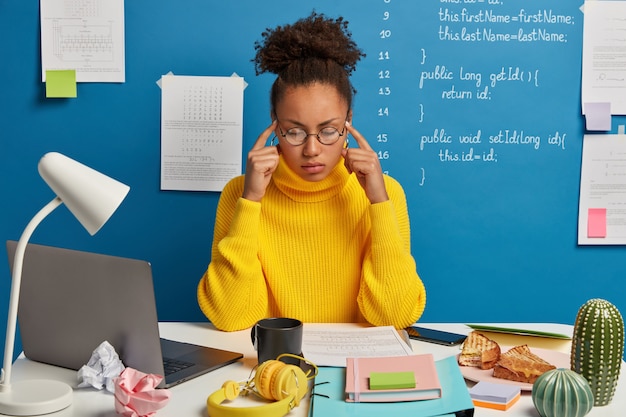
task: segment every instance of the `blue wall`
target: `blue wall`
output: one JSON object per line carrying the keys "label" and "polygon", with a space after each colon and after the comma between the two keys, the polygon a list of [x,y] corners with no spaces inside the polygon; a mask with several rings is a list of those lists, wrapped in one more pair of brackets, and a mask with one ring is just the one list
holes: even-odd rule
{"label": "blue wall", "polygon": [[[592,297],[606,298],[626,310],[626,298],[621,285],[626,270],[623,247],[577,247],[577,216],[583,120],[580,114],[580,85],[583,15],[579,9],[582,0],[514,0],[464,4],[437,0],[320,0],[313,2],[278,1],[126,0],[126,79],[124,84],[79,83],[77,99],[46,99],[40,76],[39,10],[37,1],[0,0],[0,109],[0,190],[2,197],[0,240],[17,239],[28,221],[53,195],[37,174],[37,160],[48,151],[59,151],[130,185],[131,193],[115,215],[95,237],[90,237],[62,206],[41,224],[30,241],[152,261],[160,320],[204,321],[195,299],[196,286],[209,261],[215,209],[219,193],[159,191],[160,90],[155,83],[162,74],[227,76],[235,71],[249,82],[244,99],[244,150],[248,149],[269,120],[268,92],[272,76],[254,76],[253,45],[265,28],[293,21],[314,9],[334,16],[342,14],[349,20],[354,37],[367,54],[352,79],[357,89],[354,124],[380,153],[384,169],[402,182],[406,189],[411,216],[413,252],[429,294],[423,321],[499,322],[573,322],[579,306]],[[0,269],[0,330],[3,334],[10,279],[7,265]],[[567,16],[571,22],[495,23],[495,19],[518,16]],[[541,137],[540,145],[489,143],[489,137],[502,137],[516,135]],[[465,16],[464,9],[475,17],[489,15],[489,22],[453,21]],[[493,34],[523,35],[514,41],[493,40]],[[461,144],[458,137],[476,138],[480,132],[481,143]],[[533,35],[557,34],[557,41],[536,40]],[[452,161],[454,154],[473,157],[473,162]],[[450,134],[452,143],[427,143]],[[558,146],[547,142],[554,136],[567,139]]]}

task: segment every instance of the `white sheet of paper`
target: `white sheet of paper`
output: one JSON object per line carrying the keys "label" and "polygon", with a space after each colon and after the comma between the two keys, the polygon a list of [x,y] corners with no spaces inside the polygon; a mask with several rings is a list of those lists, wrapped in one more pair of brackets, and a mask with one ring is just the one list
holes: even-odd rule
{"label": "white sheet of paper", "polygon": [[585,110],[585,103],[610,103],[611,113],[618,115],[626,115],[626,18],[626,1],[603,1],[595,0],[585,2],[584,7],[582,84],[582,104],[583,114]]}
{"label": "white sheet of paper", "polygon": [[40,0],[41,39],[42,81],[46,82],[46,70],[57,70],[76,69],[76,82],[125,82],[124,0]]}
{"label": "white sheet of paper", "polygon": [[[622,134],[615,135],[603,134],[596,135],[585,135],[583,139],[583,147],[579,204],[578,244],[626,244],[626,135]],[[588,232],[591,219],[589,217],[589,209],[606,209],[606,237],[589,237]]]}
{"label": "white sheet of paper", "polygon": [[228,181],[242,172],[243,99],[244,79],[236,76],[227,77],[166,75],[162,77],[161,152],[161,190],[201,191],[221,191]]}
{"label": "white sheet of paper", "polygon": [[303,353],[304,357],[319,366],[327,366],[346,367],[346,358],[352,357],[401,356],[413,355],[412,349],[402,339],[394,327],[390,326],[355,328],[336,328],[332,326],[319,326],[313,327],[305,325],[303,335]]}

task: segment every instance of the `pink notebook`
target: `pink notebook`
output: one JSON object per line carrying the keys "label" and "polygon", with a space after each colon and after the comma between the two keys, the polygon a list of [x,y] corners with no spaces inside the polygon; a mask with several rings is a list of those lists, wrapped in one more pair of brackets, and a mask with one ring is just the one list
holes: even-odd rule
{"label": "pink notebook", "polygon": [[[440,383],[432,354],[389,357],[372,357],[348,358],[346,366],[346,402],[390,402],[424,400],[440,398],[442,394]],[[371,372],[408,372],[413,372],[415,379],[415,388],[373,390],[369,389],[369,376]]]}

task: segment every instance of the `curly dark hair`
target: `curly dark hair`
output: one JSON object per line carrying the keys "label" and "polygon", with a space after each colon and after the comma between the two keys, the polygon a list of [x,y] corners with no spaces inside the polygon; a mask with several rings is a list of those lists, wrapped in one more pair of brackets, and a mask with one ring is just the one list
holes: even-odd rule
{"label": "curly dark hair", "polygon": [[302,86],[319,83],[335,86],[351,108],[353,96],[356,92],[350,81],[349,77],[356,67],[356,63],[365,55],[351,38],[352,34],[348,29],[348,22],[342,17],[333,19],[313,11],[311,15],[301,19],[290,25],[279,26],[273,29],[268,28],[262,34],[262,40],[255,42],[256,55],[254,60],[256,75],[268,72],[278,75],[271,89],[270,99],[273,112],[277,102],[282,98],[286,89],[293,86]]}

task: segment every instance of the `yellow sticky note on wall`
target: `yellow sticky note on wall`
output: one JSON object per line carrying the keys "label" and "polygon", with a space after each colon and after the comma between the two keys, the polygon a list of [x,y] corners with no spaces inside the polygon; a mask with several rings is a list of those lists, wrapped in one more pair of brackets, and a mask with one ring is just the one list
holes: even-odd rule
{"label": "yellow sticky note on wall", "polygon": [[46,98],[73,98],[77,97],[76,76],[76,70],[46,70]]}

